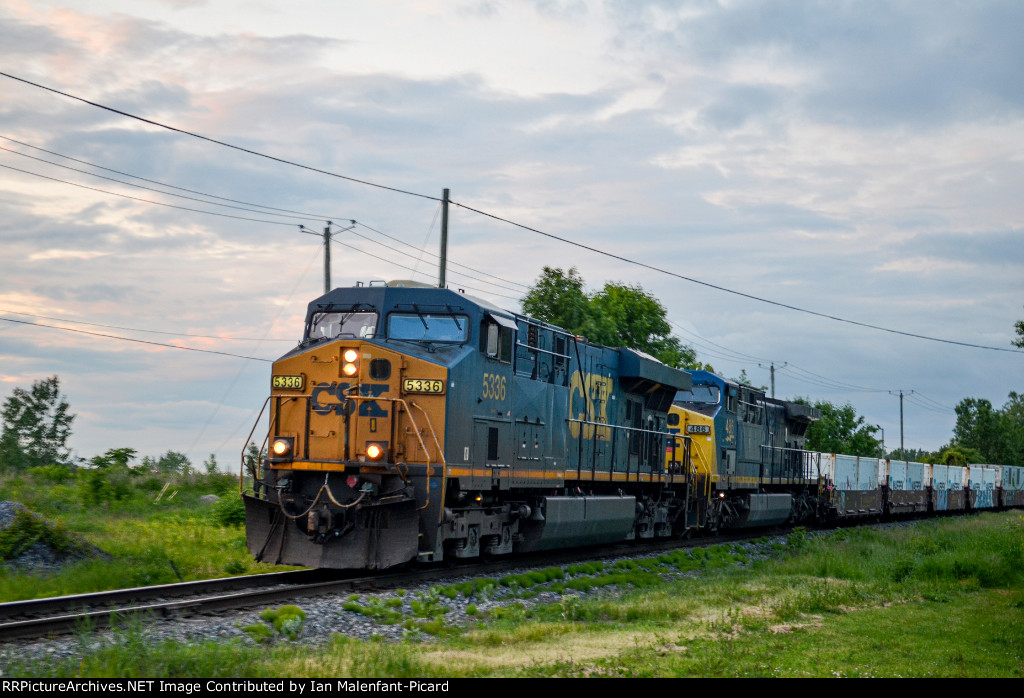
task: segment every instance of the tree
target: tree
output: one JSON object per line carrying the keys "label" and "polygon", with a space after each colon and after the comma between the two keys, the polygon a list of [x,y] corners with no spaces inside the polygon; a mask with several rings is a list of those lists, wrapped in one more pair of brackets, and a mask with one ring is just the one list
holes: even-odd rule
{"label": "tree", "polygon": [[1015,331],[1019,338],[1010,341],[1015,346],[1019,347],[1024,348],[1024,320],[1015,322]]}
{"label": "tree", "polygon": [[218,470],[218,466],[215,455],[214,453],[211,453],[209,459],[204,461],[204,468],[207,475],[212,475],[216,474]]}
{"label": "tree", "polygon": [[950,444],[945,446],[928,461],[934,464],[938,464],[962,466],[981,463],[983,459],[982,454],[974,449],[954,444]]}
{"label": "tree", "polygon": [[754,385],[752,379],[747,374],[744,367],[738,377],[732,379],[734,382],[745,385],[756,387],[765,392],[769,390],[768,386],[758,386]]}
{"label": "tree", "polygon": [[539,279],[530,289],[522,300],[522,307],[525,314],[577,334],[581,333],[589,317],[589,300],[584,290],[584,283],[576,268],[572,267],[568,271],[545,266]]}
{"label": "tree", "polygon": [[1005,445],[1006,449],[1007,464],[1024,466],[1024,395],[1011,391],[1008,402],[1004,405],[1001,411],[1001,422],[1007,434]]}
{"label": "tree", "polygon": [[951,445],[970,450],[981,456],[973,462],[1024,466],[1024,395],[1011,391],[1008,400],[1001,409],[995,409],[987,399],[965,398],[955,408],[957,419]]}
{"label": "tree", "polygon": [[609,282],[601,290],[588,295],[584,290],[584,281],[575,268],[564,271],[558,268],[544,267],[542,274],[522,300],[524,313],[606,346],[624,346],[652,355],[668,365],[680,368],[711,368],[698,362],[695,351],[673,336],[664,306],[640,286]]}
{"label": "tree", "polygon": [[169,450],[159,458],[156,465],[158,470],[163,474],[178,474],[185,475],[189,473],[191,469],[191,461],[185,454]]}
{"label": "tree", "polygon": [[260,467],[260,450],[255,443],[250,442],[247,447],[243,457],[243,461],[245,469],[252,481],[256,482]]}
{"label": "tree", "polygon": [[55,376],[33,382],[29,391],[16,387],[11,396],[4,401],[2,412],[3,429],[0,435],[0,468],[17,471],[52,464],[68,464],[71,450],[66,446],[71,433],[71,425],[76,416],[69,412],[69,404],[60,391],[59,378]]}
{"label": "tree", "polygon": [[904,461],[924,463],[932,463],[935,459],[935,455],[922,449],[897,448],[888,453],[888,459],[896,461]]}
{"label": "tree", "polygon": [[[821,411],[821,418],[811,424],[806,433],[807,437],[806,446],[807,450],[871,457],[882,457],[884,454],[881,441],[873,436],[878,430],[876,426],[867,424],[864,417],[857,415],[854,407],[849,402],[841,406],[837,406],[827,401],[818,401],[812,405]],[[806,398],[795,398],[796,403],[811,404]]]}
{"label": "tree", "polygon": [[990,401],[984,399],[964,398],[955,408],[957,419],[954,429],[952,445],[974,450],[980,454],[986,463],[1000,464],[1005,463],[1007,447],[1007,438],[999,411],[994,409]]}
{"label": "tree", "polygon": [[95,456],[89,461],[95,468],[108,469],[112,468],[124,470],[128,470],[130,461],[137,455],[136,449],[128,448],[124,448],[108,449],[103,455]]}

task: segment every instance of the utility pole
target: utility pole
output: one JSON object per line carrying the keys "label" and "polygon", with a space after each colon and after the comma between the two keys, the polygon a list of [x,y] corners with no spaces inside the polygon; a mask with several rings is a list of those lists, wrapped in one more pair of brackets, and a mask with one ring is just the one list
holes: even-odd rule
{"label": "utility pole", "polygon": [[444,188],[442,196],[441,238],[440,245],[439,272],[439,282],[438,287],[442,289],[446,287],[447,240],[448,230],[449,188]]}
{"label": "utility pole", "polygon": [[[904,436],[904,415],[903,404],[904,392],[901,388],[898,392],[900,400],[900,450],[905,457]],[[896,395],[896,391],[888,391],[892,395]],[[906,394],[914,394],[913,389]]]}
{"label": "utility pole", "polygon": [[[775,397],[775,367],[774,362],[771,362],[770,367],[766,367],[762,364],[757,364],[762,368],[770,368],[770,384],[771,396],[773,400]],[[784,362],[780,368],[785,368],[788,364],[788,362]]]}
{"label": "utility pole", "polygon": [[330,270],[331,266],[330,249],[330,229],[331,221],[328,221],[323,233],[324,255],[324,294],[328,294],[331,289]]}
{"label": "utility pole", "polygon": [[301,224],[298,226],[301,233],[322,237],[324,249],[324,294],[328,293],[331,289],[331,268],[330,245],[331,239],[336,235],[353,229],[356,224],[356,220],[350,220],[351,225],[346,228],[332,232],[331,227],[333,223],[327,220],[323,233],[315,233],[307,229]]}

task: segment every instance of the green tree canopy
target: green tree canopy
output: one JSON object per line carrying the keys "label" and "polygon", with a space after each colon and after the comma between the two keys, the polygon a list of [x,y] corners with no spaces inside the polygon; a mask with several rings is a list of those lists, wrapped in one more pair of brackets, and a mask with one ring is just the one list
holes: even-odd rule
{"label": "green tree canopy", "polygon": [[125,447],[108,449],[104,454],[93,457],[90,462],[95,468],[108,469],[112,468],[119,469],[128,469],[130,462],[138,454],[135,449]]}
{"label": "green tree canopy", "polygon": [[1015,346],[1024,348],[1024,320],[1015,322],[1015,330],[1018,337],[1010,342]]}
{"label": "green tree canopy", "polygon": [[584,290],[584,283],[582,278],[574,267],[566,271],[545,266],[541,275],[522,300],[522,307],[525,314],[575,333],[581,332],[585,326],[589,317],[589,299]]}
{"label": "green tree canopy", "polygon": [[863,416],[857,415],[855,408],[849,402],[839,407],[828,401],[811,402],[805,398],[794,398],[796,402],[811,405],[821,411],[821,418],[808,427],[806,446],[807,450],[871,457],[884,457],[881,441],[873,436],[878,430],[876,426],[868,424]]}
{"label": "green tree canopy", "polygon": [[680,368],[712,368],[697,361],[696,352],[672,335],[665,307],[640,286],[609,282],[601,290],[588,294],[584,289],[584,281],[574,267],[565,271],[559,268],[544,267],[541,275],[522,300],[523,313],[606,346],[624,346],[650,354],[668,365]]}
{"label": "green tree canopy", "polygon": [[970,450],[981,456],[976,462],[1010,465],[1024,465],[1024,395],[1010,391],[1007,401],[1001,409],[995,409],[989,400],[965,397],[955,408],[957,418],[951,445]]}
{"label": "green tree canopy", "polygon": [[189,473],[192,465],[190,459],[183,453],[169,450],[158,459],[156,466],[159,471],[164,474],[180,474],[184,475]]}
{"label": "green tree canopy", "polygon": [[11,396],[4,401],[2,411],[3,430],[0,434],[0,468],[17,471],[52,464],[65,464],[69,462],[70,450],[67,444],[75,415],[71,414],[67,400],[60,392],[59,378],[55,375],[48,378],[34,381],[29,391],[16,387]]}

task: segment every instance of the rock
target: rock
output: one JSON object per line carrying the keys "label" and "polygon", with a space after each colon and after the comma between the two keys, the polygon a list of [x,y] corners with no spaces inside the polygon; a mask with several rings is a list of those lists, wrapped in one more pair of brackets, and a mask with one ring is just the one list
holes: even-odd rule
{"label": "rock", "polygon": [[[53,571],[67,564],[94,557],[111,558],[109,554],[78,536],[64,531],[38,516],[19,503],[10,501],[0,501],[0,531],[6,531],[13,525],[20,514],[28,515],[35,523],[42,523],[49,531],[40,535],[38,527],[29,529],[28,535],[37,538],[22,549],[26,540],[19,545],[17,540],[10,541],[13,556],[1,561],[3,568],[29,573]],[[1,554],[9,551],[0,549]]]}

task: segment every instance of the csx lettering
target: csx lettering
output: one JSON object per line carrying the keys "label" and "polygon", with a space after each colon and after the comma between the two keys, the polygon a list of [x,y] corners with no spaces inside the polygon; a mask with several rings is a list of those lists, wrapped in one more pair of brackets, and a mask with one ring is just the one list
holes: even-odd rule
{"label": "csx lettering", "polygon": [[[572,375],[570,385],[570,400],[571,410],[575,419],[584,421],[608,423],[607,406],[607,398],[613,387],[613,380],[609,377],[576,371]],[[597,440],[607,441],[611,440],[611,431],[609,427],[570,422],[570,431],[573,437],[578,438],[582,435],[586,439],[595,438],[595,428]]]}
{"label": "csx lettering", "polygon": [[[328,415],[332,413],[339,416],[352,413],[353,409],[352,405],[354,401],[347,399],[351,383],[319,383],[312,390],[310,399],[312,412],[322,415]],[[359,400],[358,416],[375,417],[388,417],[388,412],[375,401],[369,400]],[[359,395],[366,397],[376,397],[388,392],[389,388],[388,384],[364,383],[359,385]],[[321,401],[325,397],[332,397],[337,398],[338,402],[328,401]]]}
{"label": "csx lettering", "polygon": [[506,400],[506,377],[484,372],[483,377],[483,392],[482,397],[486,399]]}

